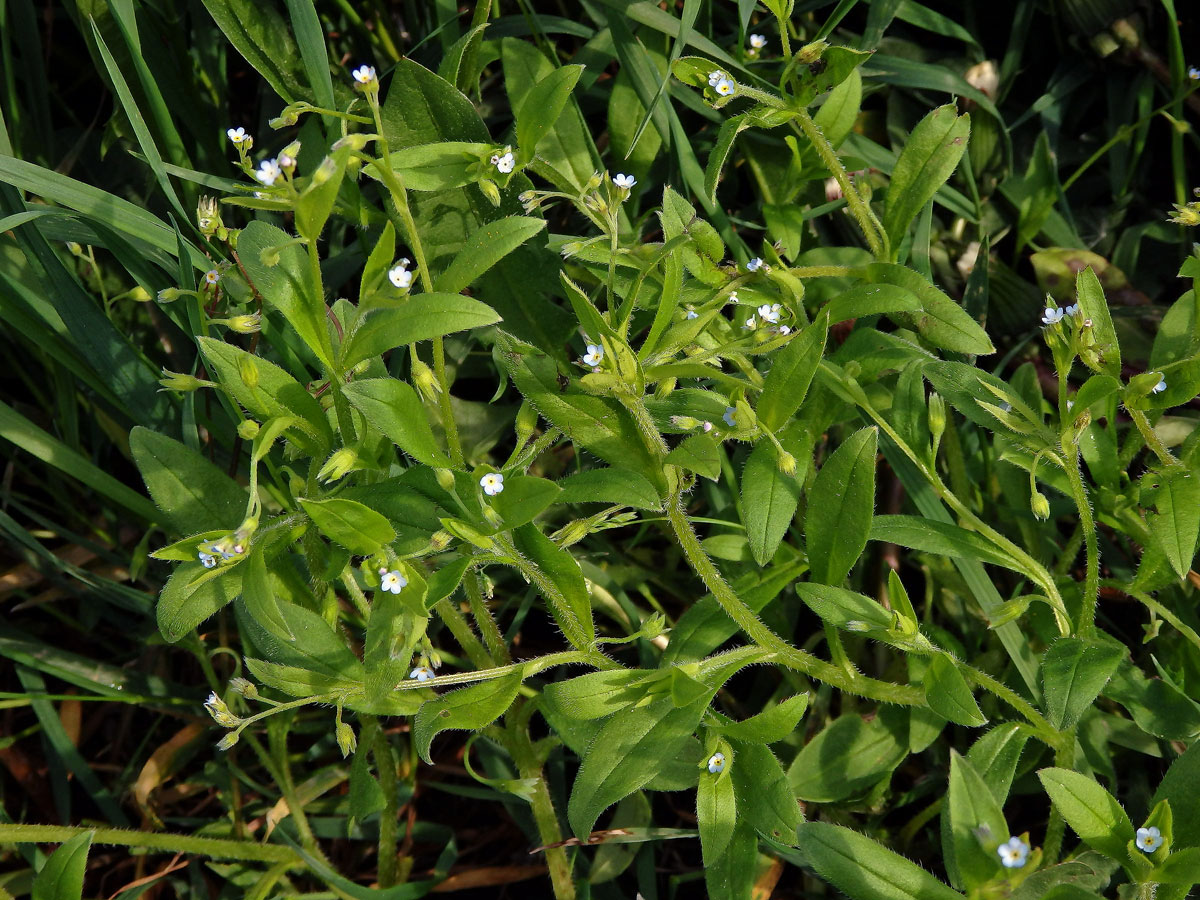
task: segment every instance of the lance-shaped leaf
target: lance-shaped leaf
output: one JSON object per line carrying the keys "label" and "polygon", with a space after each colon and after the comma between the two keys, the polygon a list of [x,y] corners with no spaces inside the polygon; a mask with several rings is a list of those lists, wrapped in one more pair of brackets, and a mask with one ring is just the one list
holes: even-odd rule
{"label": "lance-shaped leaf", "polygon": [[805,857],[816,872],[843,892],[852,900],[961,900],[961,895],[909,860],[885,848],[870,838],[844,827],[821,822],[808,822],[799,826],[799,846]]}
{"label": "lance-shaped leaf", "polygon": [[406,383],[394,378],[379,378],[352,382],[342,390],[350,403],[361,412],[365,419],[407,454],[419,462],[436,467],[450,467],[450,460],[438,445],[423,404],[414,389]]}
{"label": "lance-shaped leaf", "polygon": [[874,508],[877,431],[869,426],[852,435],[828,458],[820,470],[810,492],[806,522],[807,550],[813,580],[831,585],[840,584],[861,554],[869,535]]}
{"label": "lance-shaped leaf", "polygon": [[1098,696],[1127,653],[1123,646],[1069,637],[1056,640],[1047,651],[1042,664],[1045,702],[1049,721],[1056,729],[1063,730],[1073,727]]}
{"label": "lance-shaped leaf", "polygon": [[349,369],[359,362],[381,354],[389,349],[456,332],[494,324],[500,320],[500,316],[486,304],[458,294],[426,293],[410,297],[399,305],[371,309],[363,314],[343,344],[340,361],[342,369]]}
{"label": "lance-shaped leaf", "polygon": [[1116,799],[1097,782],[1088,776],[1062,768],[1047,768],[1038,772],[1038,776],[1054,804],[1068,824],[1083,841],[1097,851],[1118,861],[1127,860],[1127,846],[1136,836],[1128,816]]}
{"label": "lance-shaped leaf", "polygon": [[970,131],[970,116],[965,114],[958,116],[955,104],[948,104],[930,112],[911,132],[893,170],[886,201],[883,224],[893,247],[898,249],[912,220],[949,178],[965,152]]}
{"label": "lance-shaped leaf", "polygon": [[397,535],[385,516],[354,500],[335,498],[323,500],[310,500],[301,498],[300,503],[320,531],[331,540],[358,555],[368,555],[376,552],[394,540]]}
{"label": "lance-shaped leaf", "polygon": [[432,739],[439,733],[446,730],[462,730],[477,731],[487,726],[507,710],[515,698],[522,681],[521,671],[516,671],[495,679],[455,690],[421,706],[417,713],[413,728],[414,743],[421,758],[429,764],[433,762],[429,752]]}

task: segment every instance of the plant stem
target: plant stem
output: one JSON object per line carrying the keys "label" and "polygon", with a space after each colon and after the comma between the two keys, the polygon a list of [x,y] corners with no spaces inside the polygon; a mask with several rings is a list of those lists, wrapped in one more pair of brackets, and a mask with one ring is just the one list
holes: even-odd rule
{"label": "plant stem", "polygon": [[[558,843],[562,838],[562,833],[544,775],[540,758],[530,739],[528,726],[534,707],[524,698],[518,697],[506,717],[506,745],[518,769],[519,777],[531,781],[530,805],[541,843],[547,845]],[[555,896],[559,900],[574,900],[576,893],[571,874],[571,864],[564,847],[548,847],[545,854]]]}
{"label": "plant stem", "polygon": [[378,846],[378,882],[380,888],[389,888],[397,883],[397,762],[389,739],[376,720],[371,748],[375,760],[385,804],[380,816]]}
{"label": "plant stem", "polygon": [[849,673],[806,652],[793,647],[770,630],[750,607],[745,604],[723,578],[704,550],[684,512],[680,493],[675,493],[667,505],[667,516],[679,544],[692,568],[705,584],[724,611],[757,645],[774,654],[777,662],[846,692],[881,701],[910,706],[924,706],[923,692],[917,687],[884,682],[856,673]]}
{"label": "plant stem", "polygon": [[1076,624],[1076,632],[1081,635],[1089,635],[1095,632],[1095,617],[1098,601],[1099,579],[1099,554],[1096,528],[1090,504],[1079,468],[1079,454],[1077,446],[1069,442],[1063,448],[1067,463],[1065,470],[1073,499],[1079,511],[1080,523],[1085,538],[1086,554],[1086,568],[1084,594],[1078,620]]}
{"label": "plant stem", "polygon": [[1177,466],[1182,464],[1169,451],[1158,436],[1145,413],[1140,410],[1128,409],[1131,418],[1146,443],[1164,465]]}
{"label": "plant stem", "polygon": [[0,843],[61,843],[80,834],[91,833],[93,844],[136,847],[166,852],[195,854],[213,859],[250,861],[277,864],[288,864],[290,868],[302,868],[304,863],[291,848],[281,845],[244,841],[114,828],[98,828],[21,824],[0,824]]}
{"label": "plant stem", "polygon": [[818,154],[837,182],[871,249],[872,254],[881,260],[889,256],[887,236],[877,218],[857,190],[830,143],[805,109],[796,110],[796,118],[805,136],[815,148]]}
{"label": "plant stem", "polygon": [[470,661],[479,669],[485,669],[493,664],[488,652],[472,631],[466,619],[448,597],[435,604],[434,608]]}
{"label": "plant stem", "polygon": [[464,579],[464,586],[476,626],[481,634],[492,660],[500,664],[508,664],[512,660],[503,636],[482,595],[477,574],[473,571],[468,571]]}

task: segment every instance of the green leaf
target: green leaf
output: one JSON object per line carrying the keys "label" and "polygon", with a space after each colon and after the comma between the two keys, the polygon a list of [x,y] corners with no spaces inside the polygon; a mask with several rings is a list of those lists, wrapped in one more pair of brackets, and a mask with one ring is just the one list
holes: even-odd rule
{"label": "green leaf", "polygon": [[34,879],[31,894],[31,900],[81,900],[87,864],[93,833],[89,831],[74,836],[66,840],[47,859]]}
{"label": "green leaf", "polygon": [[358,555],[367,555],[377,552],[395,539],[396,534],[386,517],[357,501],[338,498],[323,500],[310,500],[301,498],[300,504],[322,533],[331,540]]}
{"label": "green leaf", "polygon": [[891,772],[908,754],[907,734],[901,740],[879,716],[866,723],[857,714],[843,714],[827,726],[797,754],[788,770],[788,781],[795,796],[811,802],[835,802],[861,795]]}
{"label": "green leaf", "polygon": [[775,755],[762,743],[733,741],[734,759],[729,771],[733,779],[736,796],[739,822],[752,827],[766,838],[791,846],[795,844],[796,827],[803,819],[803,813],[789,784],[787,776]]}
{"label": "green leaf", "polygon": [[1150,873],[1147,880],[1164,884],[1193,885],[1200,882],[1200,848],[1191,847],[1172,852],[1163,863]]}
{"label": "green leaf", "polygon": [[[326,676],[328,684],[348,684],[359,687],[367,676],[363,665],[347,645],[345,637],[333,628],[317,613],[291,602],[279,602],[276,607],[287,631],[280,633],[264,628],[255,617],[249,615],[249,604],[244,597],[235,606],[242,634],[251,636],[253,644],[276,665],[296,669],[299,674],[287,673],[302,681],[315,676]],[[279,583],[272,579],[272,590]]]}
{"label": "green leaf", "polygon": [[1191,567],[1200,531],[1200,479],[1184,468],[1173,468],[1160,471],[1151,471],[1142,477],[1140,502],[1143,507],[1153,504],[1158,514],[1147,518],[1151,533],[1180,579],[1185,578]]}
{"label": "green leaf", "polygon": [[799,847],[816,873],[843,892],[852,900],[961,900],[961,895],[909,860],[889,850],[867,837],[842,826],[818,822],[810,822],[799,825]]}
{"label": "green leaf", "polygon": [[759,859],[758,843],[752,830],[740,821],[735,828],[724,853],[712,863],[706,863],[704,869],[706,896],[714,898],[751,898]]}
{"label": "green leaf", "polygon": [[590,720],[605,717],[633,705],[645,697],[651,685],[662,673],[639,670],[618,669],[594,672],[543,687],[540,703],[550,709],[551,714],[578,720]]}
{"label": "green leaf", "polygon": [[974,699],[969,686],[952,659],[943,652],[932,657],[924,678],[924,690],[926,702],[939,715],[955,723],[971,727],[979,727],[987,722]]}
{"label": "green leaf", "polygon": [[874,506],[877,430],[868,426],[848,438],[826,461],[819,471],[810,491],[806,524],[807,551],[813,580],[832,585],[843,581],[861,554],[869,535]]}
{"label": "green leaf", "polygon": [[1076,284],[1077,300],[1082,318],[1092,322],[1090,332],[1095,341],[1091,351],[1082,353],[1081,358],[1093,371],[1105,373],[1117,378],[1121,377],[1121,353],[1105,294],[1097,275],[1090,265],[1077,273]]}
{"label": "green leaf", "polygon": [[1126,654],[1125,647],[1065,636],[1054,642],[1046,652],[1042,665],[1042,673],[1047,716],[1051,725],[1060,731],[1072,728],[1100,694]]}
{"label": "green leaf", "polygon": [[500,514],[505,530],[511,530],[532,521],[537,516],[558,500],[561,490],[557,484],[546,479],[530,476],[516,475],[505,479],[503,491],[490,500],[491,506]]}
{"label": "green leaf", "polygon": [[568,800],[568,818],[576,837],[587,838],[599,816],[607,808],[650,782],[684,747],[708,705],[707,696],[686,707],[676,707],[671,697],[666,696],[613,717],[606,721],[585,755]]}
{"label": "green leaf", "polygon": [[467,288],[479,277],[497,263],[546,227],[545,219],[519,216],[509,216],[486,224],[472,233],[445,270],[436,278],[435,287],[440,292],[457,293]]}
{"label": "green leaf", "polygon": [[824,308],[828,315],[830,324],[873,315],[917,311],[922,308],[920,299],[905,288],[890,284],[870,284],[858,286],[835,296]]}
{"label": "green leaf", "polygon": [[992,792],[997,804],[1003,807],[1009,792],[1021,754],[1029,735],[1016,724],[1004,724],[991,729],[974,743],[966,756],[976,771],[980,774]]}
{"label": "green leaf", "polygon": [[802,487],[798,476],[782,473],[778,468],[775,448],[768,440],[762,440],[755,445],[743,468],[741,480],[741,505],[743,521],[752,553],[758,565],[765,565],[773,558],[795,515]]}
{"label": "green leaf", "polygon": [[335,143],[332,151],[313,172],[295,202],[295,222],[298,233],[312,242],[317,240],[332,212],[352,153],[352,147],[346,142]]}
{"label": "green leaf", "polygon": [[449,459],[438,445],[428,418],[425,407],[416,391],[408,383],[392,378],[379,378],[355,381],[342,388],[345,396],[367,421],[412,458],[429,466],[448,468],[451,464]]}
{"label": "green leaf", "polygon": [[1021,565],[983,536],[956,525],[923,518],[917,516],[890,515],[875,517],[871,525],[870,540],[891,543],[917,550],[952,558],[975,559],[1017,571],[1024,571]]}
{"label": "green leaf", "polygon": [[[317,286],[313,284],[307,252],[296,243],[293,236],[274,226],[258,220],[249,223],[238,235],[239,259],[266,303],[279,310],[307,346],[321,362],[332,369],[333,349],[327,321],[327,309],[324,298],[318,295]],[[261,259],[264,251],[279,258],[275,266],[269,266]]]}
{"label": "green leaf", "polygon": [[772,366],[766,378],[756,406],[756,414],[762,426],[774,432],[782,428],[802,404],[824,351],[828,332],[828,317],[819,315],[813,322],[774,355]]}
{"label": "green leaf", "polygon": [[381,112],[384,134],[393,148],[403,148],[442,141],[491,142],[487,130],[471,101],[452,85],[429,70],[407,57],[402,57],[395,65]]}
{"label": "green leaf", "polygon": [[245,661],[250,674],[260,683],[294,697],[309,697],[326,694],[341,693],[348,696],[361,690],[361,683],[339,676],[325,674],[301,667],[284,665],[246,656]]}
{"label": "green leaf", "polygon": [[163,510],[177,533],[193,533],[198,531],[235,528],[244,514],[247,499],[245,490],[201,454],[171,438],[138,426],[130,433],[130,450],[149,491],[156,504]]}
{"label": "green leaf", "polygon": [[233,46],[267,81],[279,96],[287,103],[300,99],[315,99],[304,86],[299,75],[302,57],[286,23],[273,6],[252,0],[203,0],[205,7]]}
{"label": "green leaf", "polygon": [[[1000,805],[985,781],[969,761],[952,750],[950,767],[949,788],[941,817],[942,848],[948,874],[954,886],[971,890],[990,880],[999,873],[1001,867],[999,857],[990,846],[1008,839],[1008,828]],[[980,836],[980,829],[986,829],[986,846]]]}
{"label": "green leaf", "polygon": [[912,313],[896,312],[889,316],[899,324],[916,328],[924,338],[940,348],[973,355],[986,355],[996,351],[984,330],[961,306],[915,271],[900,265],[885,263],[871,263],[864,268],[863,276],[866,281],[876,284],[890,284],[907,290],[921,300],[921,311]]}
{"label": "green leaf", "polygon": [[721,471],[719,446],[713,436],[699,432],[686,438],[666,456],[664,461],[714,481],[720,478]]}
{"label": "green leaf", "polygon": [[1135,839],[1134,829],[1127,814],[1114,797],[1092,778],[1074,771],[1060,768],[1047,768],[1039,771],[1038,776],[1055,806],[1080,839],[1097,851],[1120,862],[1127,859],[1127,844]]}
{"label": "green leaf", "polygon": [[661,509],[661,502],[653,485],[643,477],[634,471],[617,467],[609,467],[586,470],[557,482],[562,491],[559,498],[560,503],[595,503],[618,504],[649,510]]}
{"label": "green leaf", "polygon": [[[1200,795],[1200,741],[1190,744],[1186,751],[1172,762],[1155,792],[1150,804],[1151,808],[1166,800],[1174,811],[1191,809],[1196,797]],[[1200,817],[1192,815],[1176,815],[1173,824],[1173,847],[1200,847]]]}
{"label": "green leaf", "polygon": [[[441,141],[405,148],[391,153],[389,158],[393,170],[402,177],[406,190],[430,192],[443,191],[473,184],[478,180],[481,161],[493,151],[493,144],[465,141]],[[363,169],[365,175],[380,181],[387,176],[374,164],[366,164]]]}
{"label": "green leaf", "polygon": [[510,707],[518,692],[522,681],[521,671],[517,671],[504,676],[450,692],[421,706],[417,713],[413,727],[413,741],[420,756],[427,763],[434,764],[429,752],[432,739],[439,733],[446,730],[481,730],[503,714]]}
{"label": "green leaf", "polygon": [[590,596],[579,565],[572,554],[557,545],[532,523],[527,523],[512,531],[513,541],[517,550],[533,563],[543,578],[536,585],[546,598],[557,623],[573,646],[581,648],[590,646],[595,639],[594,623],[592,618]]}
{"label": "green leaf", "polygon": [[955,104],[947,104],[930,112],[911,132],[893,170],[886,200],[883,225],[895,250],[899,248],[912,220],[949,178],[958,164],[966,148],[970,130],[970,117],[966,113],[959,117]]}
{"label": "green leaf", "polygon": [[1200,733],[1200,706],[1175,686],[1160,678],[1148,678],[1130,662],[1124,661],[1102,691],[1103,695],[1123,705],[1140,729],[1150,734],[1170,740],[1193,741]]}
{"label": "green leaf", "polygon": [[515,110],[517,144],[521,154],[526,160],[534,159],[539,142],[550,133],[567,103],[584,67],[575,65],[559,67],[537,82],[525,95]]}
{"label": "green leaf", "polygon": [[720,733],[728,739],[765,744],[782,740],[794,732],[808,705],[808,693],[795,695],[764,711],[739,722],[719,726]]}
{"label": "green leaf", "polygon": [[423,293],[408,298],[399,305],[372,309],[363,313],[343,344],[340,361],[342,369],[348,369],[363,360],[380,355],[389,349],[456,332],[494,324],[501,320],[498,314],[484,303],[458,294],[440,293]]}
{"label": "green leaf", "polygon": [[[924,372],[930,383],[952,407],[977,424],[994,431],[1001,431],[1015,436],[1024,443],[1032,442],[1049,446],[1057,442],[1057,436],[1043,425],[1041,414],[1027,405],[1016,390],[985,370],[954,361],[939,361],[926,364]],[[1006,419],[998,418],[1003,412],[1000,403],[1008,403],[1011,408]],[[1014,423],[1022,429],[1017,432],[1011,427]],[[981,401],[990,404],[991,408],[983,406]]]}
{"label": "green leaf", "polygon": [[232,601],[241,591],[241,573],[223,567],[213,571],[221,573],[215,577],[203,577],[207,572],[199,562],[181,564],[169,578],[159,597],[156,611],[159,630],[169,643],[178,641],[194,628]]}
{"label": "green leaf", "polygon": [[855,632],[887,631],[893,625],[893,615],[876,601],[862,594],[839,587],[812,582],[796,584],[796,593],[823,621],[839,629]]}
{"label": "green leaf", "polygon": [[338,103],[334,95],[324,31],[314,5],[308,0],[287,0],[287,6],[310,86],[318,105],[328,109],[337,107]]}
{"label": "green leaf", "polygon": [[[263,422],[276,417],[298,416],[307,423],[309,429],[289,431],[288,436],[310,455],[324,457],[331,447],[333,435],[327,419],[318,401],[297,381],[281,368],[256,355],[224,342],[201,336],[196,339],[204,356],[224,388],[246,409]],[[253,388],[247,385],[241,374],[244,366],[252,369],[256,376]]]}
{"label": "green leaf", "polygon": [[746,115],[730,116],[722,123],[715,142],[709,155],[705,173],[704,188],[711,204],[716,202],[716,190],[721,174],[738,134],[750,127],[751,123]]}
{"label": "green leaf", "polygon": [[728,760],[724,770],[715,775],[707,771],[701,771],[697,793],[696,807],[703,862],[706,867],[714,864],[726,850],[733,836],[737,818],[737,807],[734,784],[729,768],[737,763],[736,759]]}

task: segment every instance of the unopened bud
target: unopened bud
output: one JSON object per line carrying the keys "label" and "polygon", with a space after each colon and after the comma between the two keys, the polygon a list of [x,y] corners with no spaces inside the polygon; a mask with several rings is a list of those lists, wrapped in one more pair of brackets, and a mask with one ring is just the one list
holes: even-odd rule
{"label": "unopened bud", "polygon": [[175,301],[182,293],[180,289],[171,287],[159,291],[157,298],[160,302],[167,303]]}
{"label": "unopened bud", "polygon": [[354,753],[357,746],[357,741],[353,729],[346,723],[339,721],[336,727],[336,740],[344,758]]}
{"label": "unopened bud", "polygon": [[677,415],[670,418],[671,424],[678,429],[688,431],[695,429],[701,426],[701,421],[691,416],[687,416]]}
{"label": "unopened bud", "polygon": [[203,387],[212,386],[213,383],[199,379],[189,374],[173,372],[164,368],[159,383],[163,389],[185,392],[193,391]]}
{"label": "unopened bud", "polygon": [[310,177],[309,191],[328,182],[337,174],[337,164],[334,159],[330,157],[326,157]]}
{"label": "unopened bud", "polygon": [[559,533],[559,542],[562,547],[572,546],[585,538],[590,531],[589,526],[587,521],[583,519],[576,519],[564,526]]}
{"label": "unopened bud", "polygon": [[928,407],[928,420],[929,428],[935,444],[939,441],[945,430],[947,420],[944,400],[939,394],[934,393],[929,396]]}
{"label": "unopened bud", "polygon": [[73,256],[82,257],[84,254],[83,247],[77,242],[73,241],[68,241],[66,244],[67,249]]}
{"label": "unopened bud", "polygon": [[228,728],[236,727],[240,723],[240,719],[231,712],[223,699],[213,692],[208,695],[204,705],[206,710],[218,725]]}
{"label": "unopened bud", "polygon": [[236,745],[240,736],[239,732],[233,731],[223,736],[216,746],[218,750],[225,751]]}
{"label": "unopened bud", "polygon": [[430,549],[434,552],[440,552],[446,548],[451,543],[452,537],[446,530],[439,530],[432,535],[430,539]]}
{"label": "unopened bud", "polygon": [[229,688],[236,693],[249,699],[254,699],[259,696],[258,689],[253,683],[246,679],[241,677],[233,677],[229,683]]}
{"label": "unopened bud", "polygon": [[147,302],[154,298],[144,287],[137,285],[125,294],[128,298],[137,302]]}
{"label": "unopened bud", "polygon": [[662,613],[656,612],[642,623],[641,632],[645,638],[651,640],[663,634],[667,631],[665,619]]}
{"label": "unopened bud", "polygon": [[261,329],[261,314],[257,313],[234,316],[228,319],[226,323],[230,329],[238,333],[245,334],[258,333]]}
{"label": "unopened bud", "polygon": [[496,184],[490,179],[484,178],[479,180],[478,184],[481,191],[488,200],[496,207],[500,206],[501,199],[499,190]]}
{"label": "unopened bud", "polygon": [[820,59],[828,45],[826,41],[816,41],[806,45],[799,50],[796,55],[797,61],[802,64],[810,64]]}
{"label": "unopened bud", "polygon": [[484,518],[488,521],[489,524],[496,528],[502,527],[503,523],[502,517],[488,504],[483,504],[482,509]]}
{"label": "unopened bud", "polygon": [[515,425],[518,445],[523,444],[529,440],[537,426],[538,414],[536,410],[526,399],[521,405],[517,413]]}
{"label": "unopened bud", "polygon": [[240,378],[246,387],[252,390],[258,387],[259,379],[259,372],[253,357],[247,356],[243,356],[239,358],[238,366]]}
{"label": "unopened bud", "polygon": [[1031,509],[1035,517],[1044,521],[1050,516],[1050,508],[1048,500],[1041,492],[1034,492],[1031,497]]}
{"label": "unopened bud", "polygon": [[434,469],[436,479],[440,487],[447,492],[453,491],[455,486],[455,478],[453,472],[448,469],[439,467]]}
{"label": "unopened bud", "polygon": [[332,149],[337,151],[348,148],[352,151],[362,151],[371,139],[366,135],[358,132],[345,135],[333,144]]}
{"label": "unopened bud", "polygon": [[360,461],[355,451],[349,448],[343,447],[334,452],[318,472],[317,478],[324,483],[329,483],[340,479],[350,472],[360,468]]}
{"label": "unopened bud", "polygon": [[244,419],[237,427],[237,434],[244,440],[251,441],[256,438],[260,430],[260,426],[258,422],[250,419]]}
{"label": "unopened bud", "polygon": [[795,474],[797,466],[795,457],[787,451],[780,451],[777,457],[777,465],[780,472],[790,476]]}
{"label": "unopened bud", "polygon": [[422,361],[414,357],[412,361],[412,381],[424,399],[430,402],[435,402],[441,391],[440,385],[432,369]]}

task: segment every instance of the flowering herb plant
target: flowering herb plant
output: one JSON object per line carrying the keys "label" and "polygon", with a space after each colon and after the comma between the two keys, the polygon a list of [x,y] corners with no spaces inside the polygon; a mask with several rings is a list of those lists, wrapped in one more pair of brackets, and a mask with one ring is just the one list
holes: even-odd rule
{"label": "flowering herb plant", "polygon": [[[790,866],[854,899],[1183,897],[1200,878],[1200,765],[1193,557],[1200,537],[1200,433],[1186,408],[1200,392],[1200,320],[1194,288],[1172,303],[1149,341],[1110,308],[1118,274],[1102,259],[1040,243],[1035,258],[1049,294],[1025,299],[1022,341],[1000,358],[987,322],[992,224],[979,196],[991,155],[974,149],[973,127],[994,138],[998,114],[988,94],[962,80],[966,101],[907,110],[893,149],[857,133],[873,56],[774,0],[732,51],[694,33],[698,3],[674,13],[636,3],[641,22],[666,35],[659,54],[630,39],[623,15],[604,15],[618,60],[605,147],[589,132],[579,95],[597,86],[596,47],[565,63],[509,27],[488,34],[489,3],[433,71],[406,56],[330,66],[314,8],[290,2],[307,84],[295,87],[259,52],[239,46],[286,104],[265,128],[223,127],[235,179],[210,175],[187,225],[121,206],[108,245],[136,238],[157,267],[139,289],[196,351],[157,380],[187,427],[157,414],[129,434],[129,451],[154,502],[151,558],[171,566],[154,608],[161,639],[202,657],[220,761],[259,760],[279,791],[264,843],[243,840],[241,825],[165,846],[226,860],[227,877],[264,899],[285,882],[318,881],[339,897],[418,897],[447,879],[453,837],[429,866],[416,864],[415,794],[441,760],[459,759],[470,789],[523,820],[554,897],[616,896],[614,883],[654,889],[654,861],[676,838],[694,843],[709,897],[746,899]],[[1069,228],[1050,214],[1038,155],[1016,192],[1018,248]],[[979,233],[952,294],[931,263],[931,229],[945,217]],[[764,226],[734,220],[719,201],[731,178],[751,178]],[[58,181],[15,159],[3,173],[17,186],[85,206]],[[1145,638],[1173,651],[1169,666],[1139,649],[1107,603],[1148,616]],[[370,843],[369,877],[332,862],[328,840]],[[924,868],[899,852],[935,817],[941,828]],[[480,77],[501,72],[506,113],[481,116]],[[897,836],[880,822],[896,785],[916,811]],[[703,166],[680,119],[684,109],[706,124]],[[79,831],[55,863],[115,836]],[[0,829],[0,840],[64,840],[42,832]],[[235,669],[218,678],[215,649],[232,645]],[[1112,746],[1143,764],[1138,775],[1112,765]],[[1196,226],[1195,204],[1180,204],[1174,221]],[[1191,254],[1179,275],[1200,279],[1200,254]],[[47,862],[35,885],[63,877]],[[302,766],[337,754],[318,776]],[[681,165],[656,164],[671,145]]]}

